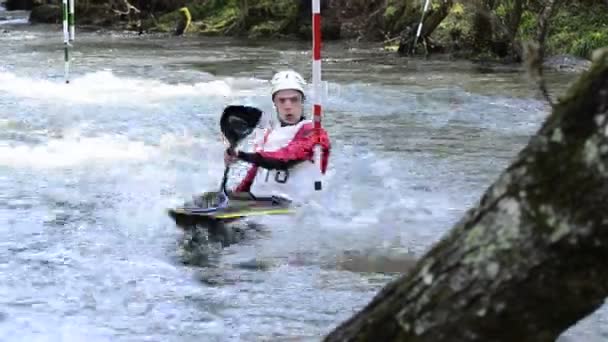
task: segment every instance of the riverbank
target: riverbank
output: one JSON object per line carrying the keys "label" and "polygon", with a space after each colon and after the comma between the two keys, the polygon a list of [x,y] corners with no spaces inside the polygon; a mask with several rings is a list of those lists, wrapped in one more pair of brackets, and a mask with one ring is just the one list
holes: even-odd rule
{"label": "riverbank", "polygon": [[[456,0],[446,5],[432,3],[423,25],[431,30],[420,43],[412,50],[415,32],[422,11],[419,1],[380,1],[332,0],[322,2],[323,41],[342,40],[354,45],[358,42],[374,43],[387,52],[399,56],[424,55],[432,58],[439,55],[488,63],[520,63],[522,56],[521,42],[536,38],[540,6],[512,8],[500,5],[487,9],[472,7],[469,2]],[[91,0],[84,2],[76,2],[76,23],[79,30],[94,30],[98,29],[136,32],[140,34],[156,34],[202,36],[227,36],[258,40],[311,40],[310,3],[288,0],[247,2],[234,0],[224,1],[211,0],[110,2],[101,0]],[[608,45],[608,6],[602,1],[571,1],[558,7],[551,19],[546,41],[546,64],[555,69],[567,71],[579,71],[587,69],[592,50]],[[30,22],[61,24],[60,4],[58,0],[8,0],[11,8],[31,6]],[[508,10],[517,10],[520,15],[516,19]]]}
{"label": "riverbank", "polygon": [[[325,44],[323,78],[329,81],[330,95],[324,103],[324,123],[336,144],[322,208],[290,221],[273,221],[261,237],[226,251],[215,268],[185,267],[174,259],[176,240],[182,237],[165,213],[166,208],[187,199],[200,190],[216,189],[223,171],[217,117],[226,103],[233,101],[256,104],[268,112],[273,111],[264,81],[285,64],[308,73],[310,69],[309,43],[295,41],[236,44],[232,39],[126,34],[101,34],[76,31],[71,84],[63,85],[62,25],[9,26],[10,33],[0,36],[3,69],[0,73],[0,110],[4,134],[0,136],[4,204],[0,219],[11,224],[1,231],[5,264],[2,314],[5,340],[62,339],[123,341],[188,339],[204,341],[238,339],[239,335],[264,340],[313,339],[324,334],[362,307],[394,276],[375,273],[386,271],[385,258],[412,250],[418,256],[452,226],[528,140],[545,117],[546,105],[535,98],[519,72],[477,70],[461,60],[450,63],[414,58],[402,59],[368,52],[373,49],[342,49],[337,41]],[[570,340],[599,341],[608,328],[605,308],[573,329]],[[560,95],[569,75],[549,75],[550,89]],[[242,268],[253,259],[272,265],[263,271]],[[239,181],[235,169],[230,181]]]}

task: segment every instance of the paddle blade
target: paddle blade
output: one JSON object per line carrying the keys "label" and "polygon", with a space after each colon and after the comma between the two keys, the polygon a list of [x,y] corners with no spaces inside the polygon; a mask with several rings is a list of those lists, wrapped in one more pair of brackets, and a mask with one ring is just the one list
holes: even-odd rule
{"label": "paddle blade", "polygon": [[262,111],[255,107],[240,105],[229,105],[224,110],[220,122],[220,126],[222,133],[229,142],[231,146],[235,146],[243,139],[253,132],[253,131],[258,124],[262,116]]}

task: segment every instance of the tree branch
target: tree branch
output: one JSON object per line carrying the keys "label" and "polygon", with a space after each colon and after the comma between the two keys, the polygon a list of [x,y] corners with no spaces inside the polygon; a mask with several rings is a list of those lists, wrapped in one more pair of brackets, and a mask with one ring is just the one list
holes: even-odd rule
{"label": "tree branch", "polygon": [[547,102],[552,106],[555,106],[549,94],[543,74],[543,65],[545,50],[545,41],[548,28],[548,24],[549,20],[553,14],[555,8],[559,2],[559,0],[545,0],[545,4],[539,16],[537,31],[537,43],[528,42],[524,44],[524,60],[529,76],[537,82],[539,90]]}

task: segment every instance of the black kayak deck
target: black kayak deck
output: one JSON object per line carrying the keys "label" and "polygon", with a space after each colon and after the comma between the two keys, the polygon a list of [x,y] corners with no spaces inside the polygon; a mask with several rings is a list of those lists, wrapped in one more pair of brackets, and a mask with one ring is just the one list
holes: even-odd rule
{"label": "black kayak deck", "polygon": [[229,194],[227,205],[218,207],[209,206],[205,199],[213,196],[213,193],[206,193],[193,201],[179,207],[169,209],[168,214],[175,221],[178,226],[183,227],[198,225],[211,225],[230,222],[246,217],[264,215],[284,215],[294,213],[294,209],[291,204],[290,200],[280,197],[275,196],[269,197],[254,197],[247,193],[240,194]]}

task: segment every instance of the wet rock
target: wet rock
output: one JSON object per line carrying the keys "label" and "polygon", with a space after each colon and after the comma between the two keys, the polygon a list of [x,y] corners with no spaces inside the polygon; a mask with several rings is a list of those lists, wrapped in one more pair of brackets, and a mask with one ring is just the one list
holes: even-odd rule
{"label": "wet rock", "polygon": [[246,261],[240,262],[234,265],[235,268],[238,268],[248,270],[266,270],[270,269],[273,265],[273,263],[269,260],[263,260],[255,259],[254,257],[254,259]]}
{"label": "wet rock", "polygon": [[17,10],[32,10],[34,4],[34,0],[7,0],[4,4],[6,8],[6,10],[10,11]]}
{"label": "wet rock", "polygon": [[36,7],[31,11],[29,19],[30,23],[46,23],[57,24],[62,22],[62,17],[61,10],[60,6],[54,5],[42,5]]}
{"label": "wet rock", "polygon": [[218,270],[215,272],[208,272],[200,273],[198,277],[199,281],[204,284],[210,286],[214,287],[218,287],[237,284],[237,280],[226,277],[223,270]]}
{"label": "wet rock", "polygon": [[569,55],[557,55],[546,58],[543,66],[559,71],[572,72],[579,73],[588,70],[591,64],[591,61],[580,57]]}
{"label": "wet rock", "polygon": [[202,227],[195,227],[192,229],[186,230],[183,237],[179,242],[178,255],[183,264],[202,267],[207,267],[215,265],[218,257],[222,249],[222,244],[211,236],[206,228]]}
{"label": "wet rock", "polygon": [[220,224],[212,226],[208,226],[198,225],[184,230],[184,235],[179,244],[178,254],[184,264],[202,267],[211,267],[216,265],[223,249],[231,245],[239,243],[243,241],[255,238],[258,234],[263,233],[261,226],[246,222],[240,224]]}
{"label": "wet rock", "polygon": [[361,252],[357,251],[345,251],[343,255],[338,259],[337,266],[338,269],[354,272],[369,273],[407,273],[413,268],[417,261],[413,255],[408,253],[396,253],[389,251],[382,252],[382,251]]}

